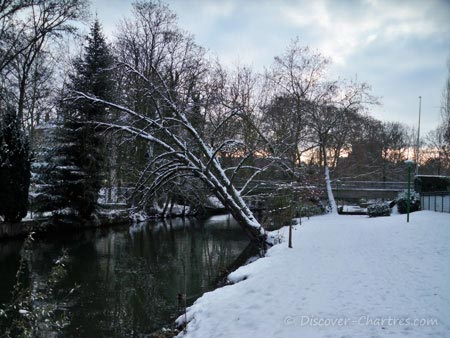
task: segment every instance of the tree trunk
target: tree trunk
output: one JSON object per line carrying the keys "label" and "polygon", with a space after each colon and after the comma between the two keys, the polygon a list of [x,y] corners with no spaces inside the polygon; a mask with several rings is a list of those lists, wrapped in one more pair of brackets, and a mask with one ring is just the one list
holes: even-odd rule
{"label": "tree trunk", "polygon": [[338,214],[338,210],[337,207],[332,190],[331,182],[328,163],[325,148],[323,151],[324,167],[325,177],[325,181],[327,193],[327,195],[332,214]]}
{"label": "tree trunk", "polygon": [[166,199],[164,203],[164,206],[162,211],[162,215],[165,219],[167,216],[167,211],[170,201],[170,194],[167,194]]}
{"label": "tree trunk", "polygon": [[216,196],[230,212],[249,238],[264,251],[272,244],[267,242],[267,236],[262,226],[257,220],[243,199],[240,193],[231,183],[223,171],[218,161],[214,159],[212,162],[217,175],[210,173],[210,178],[208,181],[214,183],[214,191]]}

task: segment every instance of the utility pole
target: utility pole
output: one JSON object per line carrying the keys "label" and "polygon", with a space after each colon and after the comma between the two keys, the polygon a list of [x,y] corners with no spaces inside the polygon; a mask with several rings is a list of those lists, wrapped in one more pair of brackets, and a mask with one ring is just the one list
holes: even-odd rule
{"label": "utility pole", "polygon": [[419,161],[420,143],[420,133],[421,115],[421,102],[422,98],[423,97],[419,96],[419,115],[418,126],[417,137],[417,141],[416,148],[417,146],[416,153],[416,173],[414,174],[418,175],[419,173]]}
{"label": "utility pole", "polygon": [[409,223],[410,215],[411,196],[411,168],[414,164],[414,161],[412,160],[406,160],[405,163],[407,165],[408,171],[408,180],[407,199],[407,223]]}

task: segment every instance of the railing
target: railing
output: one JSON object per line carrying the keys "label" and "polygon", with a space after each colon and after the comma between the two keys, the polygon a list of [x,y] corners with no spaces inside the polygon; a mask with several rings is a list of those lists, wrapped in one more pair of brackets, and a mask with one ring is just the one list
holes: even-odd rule
{"label": "railing", "polygon": [[407,189],[407,182],[395,181],[338,181],[334,180],[332,184],[333,191],[334,190],[380,190],[397,191],[401,191]]}
{"label": "railing", "polygon": [[[347,190],[345,189],[380,190],[402,191],[407,189],[407,182],[401,181],[346,181],[332,180],[332,189]],[[249,185],[253,187],[257,186],[259,190],[264,189],[272,190],[275,188],[292,188],[296,189],[307,188],[325,188],[324,183],[308,184],[300,184],[296,182],[279,180],[255,180]],[[235,186],[240,189],[244,183],[240,182],[235,182]]]}
{"label": "railing", "polygon": [[429,192],[420,194],[421,204],[421,210],[429,210],[439,212],[445,212],[450,213],[450,192]]}

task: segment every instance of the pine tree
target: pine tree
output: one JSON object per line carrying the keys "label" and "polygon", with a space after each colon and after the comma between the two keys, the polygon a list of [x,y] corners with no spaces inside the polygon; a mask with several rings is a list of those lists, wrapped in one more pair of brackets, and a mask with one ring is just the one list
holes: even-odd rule
{"label": "pine tree", "polygon": [[[92,121],[101,121],[106,118],[107,110],[101,105],[79,100],[68,101],[62,99],[61,110],[61,118],[55,130],[51,131],[53,144],[43,156],[44,170],[41,169],[41,184],[36,201],[38,211],[53,211],[57,220],[89,220],[93,218],[97,207],[98,193],[102,184],[102,176],[105,153],[101,136]],[[89,34],[83,56],[74,62],[75,73],[70,75],[69,92],[84,92],[102,99],[109,99],[113,88],[113,83],[110,68],[112,64],[112,59],[99,23],[95,21]]]}
{"label": "pine tree", "polygon": [[1,119],[0,122],[0,214],[6,222],[19,222],[22,218],[26,216],[29,204],[28,199],[28,194],[30,182],[30,159],[28,139],[22,130],[20,121],[12,108],[8,107],[5,112],[0,112]]}
{"label": "pine tree", "polygon": [[75,158],[78,150],[77,144],[74,140],[74,131],[62,123],[49,125],[39,129],[43,136],[43,141],[35,155],[35,160],[32,165],[34,175],[32,180],[36,187],[36,192],[33,197],[33,210],[40,213],[49,212],[53,213],[53,221],[57,220],[60,221],[61,216],[67,217],[75,214],[76,210],[72,207],[74,186],[85,175],[76,164]]}
{"label": "pine tree", "polygon": [[54,171],[56,158],[53,158],[56,140],[55,135],[56,126],[52,124],[49,125],[39,126],[35,129],[35,136],[34,141],[38,144],[35,148],[33,161],[31,165],[31,169],[33,174],[31,180],[32,184],[35,188],[35,192],[31,194],[31,209],[35,212],[39,213],[57,210],[60,208],[55,206],[60,199],[55,195],[54,186],[53,186],[56,181],[56,176]]}

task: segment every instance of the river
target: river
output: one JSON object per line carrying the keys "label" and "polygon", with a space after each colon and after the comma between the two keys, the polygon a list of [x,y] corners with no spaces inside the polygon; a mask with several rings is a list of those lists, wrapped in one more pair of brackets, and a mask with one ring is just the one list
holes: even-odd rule
{"label": "river", "polygon": [[[248,249],[249,242],[241,229],[229,215],[213,217],[203,221],[194,219],[178,219],[112,228],[91,230],[69,235],[48,237],[34,241],[31,250],[31,257],[27,260],[28,279],[37,289],[44,288],[50,269],[61,254],[63,247],[68,251],[67,274],[60,283],[55,297],[46,301],[58,304],[59,310],[67,312],[69,323],[63,330],[63,337],[143,337],[163,326],[171,325],[179,312],[179,294],[186,293],[188,305],[204,293],[217,285],[217,280],[235,260],[244,261],[256,252]],[[0,303],[8,302],[14,283],[23,241],[0,242]],[[79,286],[71,295],[66,296],[75,285]]]}

